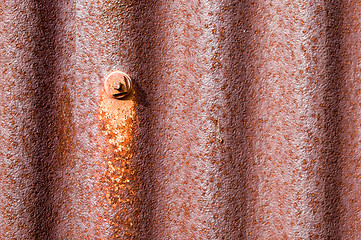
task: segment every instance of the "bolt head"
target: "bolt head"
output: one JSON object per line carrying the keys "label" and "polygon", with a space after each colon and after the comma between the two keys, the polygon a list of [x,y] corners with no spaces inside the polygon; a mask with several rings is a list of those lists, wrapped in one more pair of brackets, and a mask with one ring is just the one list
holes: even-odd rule
{"label": "bolt head", "polygon": [[104,87],[107,94],[111,97],[118,99],[123,99],[129,95],[132,91],[132,83],[131,79],[126,73],[116,70],[107,75],[104,82]]}

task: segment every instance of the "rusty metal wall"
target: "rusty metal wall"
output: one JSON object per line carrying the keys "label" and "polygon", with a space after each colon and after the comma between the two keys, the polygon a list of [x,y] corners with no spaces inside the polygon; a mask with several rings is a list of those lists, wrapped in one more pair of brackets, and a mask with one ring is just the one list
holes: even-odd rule
{"label": "rusty metal wall", "polygon": [[[361,91],[361,2],[357,0],[157,0],[75,0],[71,1],[31,0],[1,0],[0,5],[0,213],[0,239],[355,239],[361,239],[361,151],[360,147]],[[114,70],[120,70],[130,74],[134,84],[134,96],[126,100],[111,99],[103,90],[103,82],[107,74]]]}

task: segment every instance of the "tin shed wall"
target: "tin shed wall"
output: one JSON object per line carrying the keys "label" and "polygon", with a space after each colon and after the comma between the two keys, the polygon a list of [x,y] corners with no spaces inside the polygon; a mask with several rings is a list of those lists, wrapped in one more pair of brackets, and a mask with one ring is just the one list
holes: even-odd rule
{"label": "tin shed wall", "polygon": [[[351,239],[361,239],[361,164],[360,133],[361,51],[361,2],[357,0],[252,0],[248,1],[224,0],[160,0],[156,1],[106,0],[53,1],[49,0],[1,0],[0,5],[0,189],[0,239]],[[134,97],[127,100],[114,100],[104,93],[103,82],[106,75],[115,69],[129,73],[134,83]]]}

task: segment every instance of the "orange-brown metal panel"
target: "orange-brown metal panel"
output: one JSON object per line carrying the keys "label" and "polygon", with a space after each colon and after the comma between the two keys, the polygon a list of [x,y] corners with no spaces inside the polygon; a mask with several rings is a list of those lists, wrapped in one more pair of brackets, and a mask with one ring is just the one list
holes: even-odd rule
{"label": "orange-brown metal panel", "polygon": [[[361,2],[341,0],[314,1],[308,0],[285,1],[281,0],[222,1],[210,0],[175,1],[85,0],[79,1],[5,0],[0,2],[0,126],[1,158],[0,239],[359,239],[361,235],[360,147],[361,35],[360,22]],[[134,95],[122,100],[112,98],[103,90],[105,77],[113,70],[125,71],[133,79]]]}

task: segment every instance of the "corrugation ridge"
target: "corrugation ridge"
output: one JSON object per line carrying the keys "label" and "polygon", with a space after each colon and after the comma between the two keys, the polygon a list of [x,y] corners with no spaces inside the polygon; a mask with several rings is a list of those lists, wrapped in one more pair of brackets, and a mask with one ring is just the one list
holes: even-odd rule
{"label": "corrugation ridge", "polygon": [[[126,238],[131,239],[138,239],[140,235],[139,231],[141,220],[139,217],[140,200],[138,188],[139,182],[137,177],[138,171],[134,165],[134,135],[137,129],[138,121],[135,112],[137,102],[132,95],[129,100],[119,101],[110,98],[109,100],[103,91],[100,106],[100,111],[106,128],[102,131],[107,135],[108,142],[105,147],[105,151],[104,162],[107,169],[104,175],[106,194],[108,205],[105,209],[109,224],[109,234],[107,238],[112,239]],[[102,2],[102,19],[106,25],[105,30],[108,36],[104,40],[108,47],[104,58],[106,59],[109,71],[114,70],[120,70],[129,73],[135,84],[136,72],[134,69],[137,58],[134,47],[134,43],[136,27],[134,25],[139,16],[137,10],[142,12],[137,1],[125,1],[115,2],[106,0]]]}
{"label": "corrugation ridge", "polygon": [[66,238],[73,239],[108,239],[112,234],[109,221],[109,215],[107,211],[108,204],[106,200],[106,184],[103,180],[103,176],[106,171],[105,155],[104,153],[105,141],[99,121],[99,106],[104,78],[107,73],[109,63],[107,53],[108,48],[107,41],[107,30],[104,26],[104,20],[102,14],[104,7],[101,0],[93,0],[89,1],[73,1],[75,14],[75,18],[72,22],[75,28],[73,40],[75,44],[75,50],[72,56],[72,60],[74,64],[70,69],[72,74],[72,78],[67,85],[70,89],[74,107],[72,112],[74,135],[74,149],[72,149],[72,163],[66,176],[69,182],[69,187],[71,206],[69,221]]}

